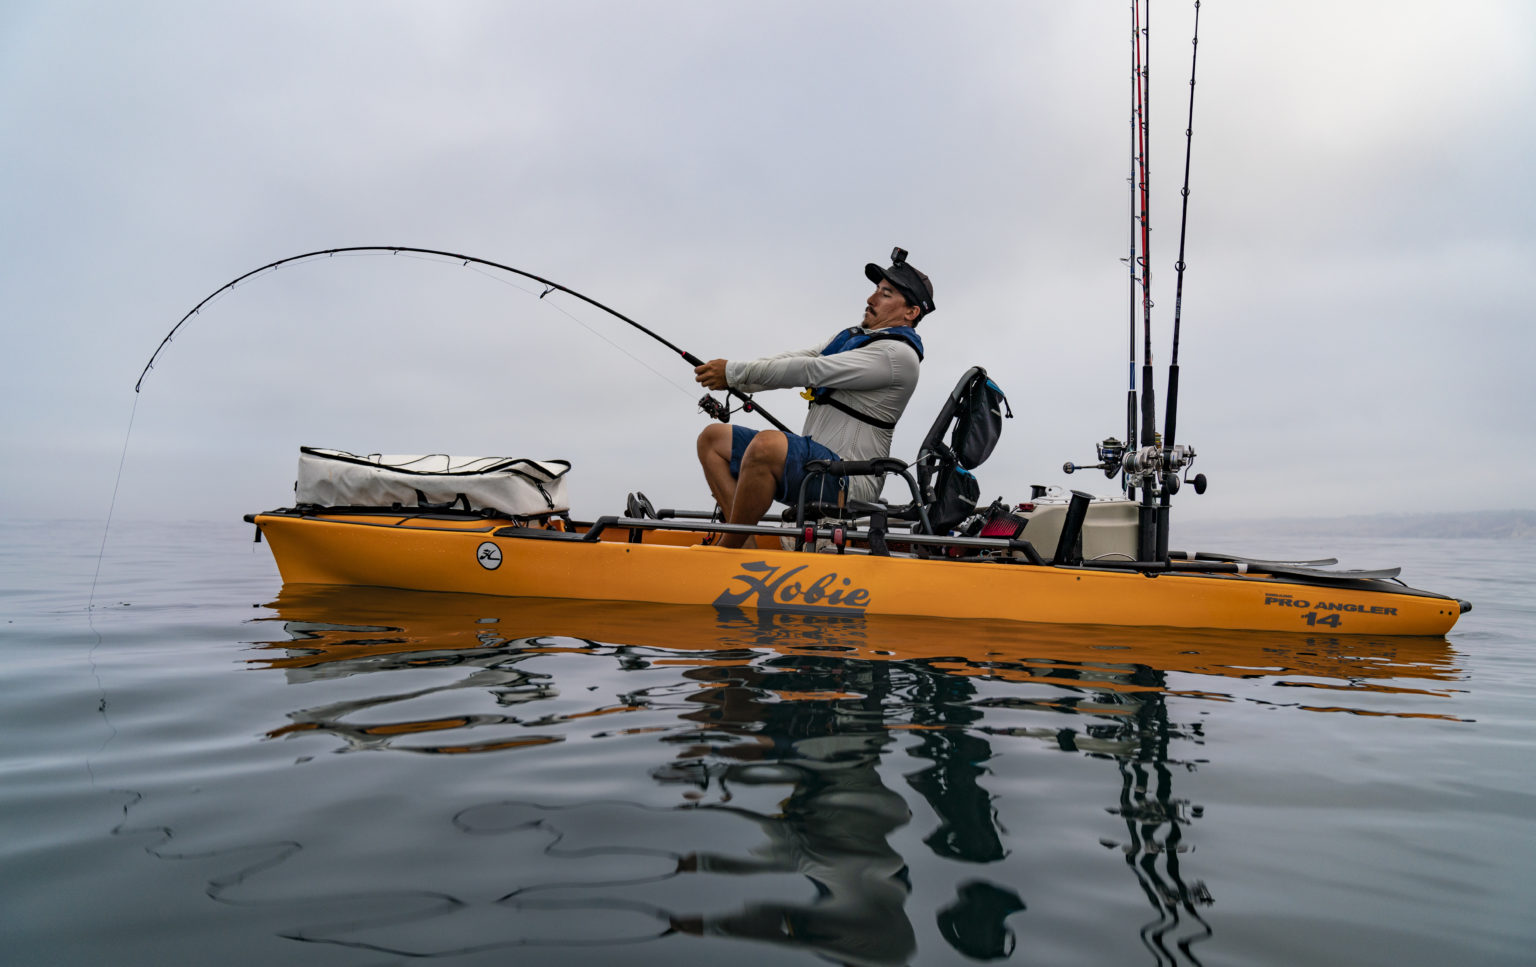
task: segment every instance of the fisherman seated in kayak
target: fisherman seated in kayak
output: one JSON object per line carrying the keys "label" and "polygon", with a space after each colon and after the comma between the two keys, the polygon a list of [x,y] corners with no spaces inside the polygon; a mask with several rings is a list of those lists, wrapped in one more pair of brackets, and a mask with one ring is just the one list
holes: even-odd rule
{"label": "fisherman seated in kayak", "polygon": [[[695,368],[696,380],[710,390],[735,389],[748,394],[771,388],[808,387],[811,404],[801,435],[716,423],[705,428],[698,437],[697,452],[709,487],[729,523],[756,524],[776,499],[787,504],[797,501],[807,462],[818,459],[861,461],[889,457],[894,428],[916,388],[923,348],[915,326],[935,309],[929,277],[905,262],[906,252],[896,248],[890,268],[867,263],[864,273],[877,287],[867,300],[862,325],[841,331],[815,347],[747,361],[712,360]],[[879,477],[854,477],[842,482],[850,499],[867,501],[879,497]],[[833,500],[840,482],[827,479],[822,492],[813,487],[809,500]],[[746,535],[727,534],[719,541],[723,547],[741,547]]]}

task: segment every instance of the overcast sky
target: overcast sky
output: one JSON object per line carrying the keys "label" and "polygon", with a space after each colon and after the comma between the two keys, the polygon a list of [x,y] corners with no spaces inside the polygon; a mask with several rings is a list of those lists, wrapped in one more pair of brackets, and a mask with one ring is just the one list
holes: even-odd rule
{"label": "overcast sky", "polygon": [[[1064,476],[1063,461],[1092,462],[1094,441],[1124,432],[1128,331],[1129,5],[1121,0],[942,4],[891,2],[80,2],[10,0],[0,7],[0,287],[7,365],[0,386],[0,445],[7,512],[28,517],[104,517],[132,411],[118,515],[228,519],[289,503],[298,447],[569,458],[577,514],[615,513],[628,490],[644,490],[657,506],[707,506],[692,440],[704,422],[688,367],[615,320],[517,280],[402,256],[339,258],[287,266],[228,292],[183,329],[134,398],[138,373],[175,320],[221,284],[265,263],[305,251],[351,245],[407,245],[463,252],[542,274],[616,308],[702,357],[746,358],[811,345],[858,321],[869,289],[861,267],[901,244],[936,284],[921,386],[897,434],[896,455],[910,457],[945,393],[968,364],[983,363],[1008,393],[1016,416],[980,477],[984,497],[1024,498],[1031,482],[1113,490],[1101,474]],[[1182,327],[1179,441],[1195,446],[1211,491],[1178,498],[1185,519],[1530,507],[1536,478],[1532,319],[1536,285],[1536,6],[1526,1],[1205,0],[1202,6]],[[1154,351],[1160,406],[1171,337],[1193,4],[1156,0],[1152,19]],[[805,404],[791,391],[761,401],[795,426]]]}

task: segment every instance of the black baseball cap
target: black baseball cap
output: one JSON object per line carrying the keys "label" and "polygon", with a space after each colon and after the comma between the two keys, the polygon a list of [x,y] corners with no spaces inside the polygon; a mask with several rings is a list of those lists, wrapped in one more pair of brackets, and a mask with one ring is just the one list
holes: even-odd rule
{"label": "black baseball cap", "polygon": [[926,275],[905,261],[908,252],[898,247],[892,250],[892,265],[884,269],[874,263],[868,263],[865,268],[865,275],[872,282],[886,281],[903,293],[908,302],[919,307],[922,311],[919,318],[935,311],[932,283]]}

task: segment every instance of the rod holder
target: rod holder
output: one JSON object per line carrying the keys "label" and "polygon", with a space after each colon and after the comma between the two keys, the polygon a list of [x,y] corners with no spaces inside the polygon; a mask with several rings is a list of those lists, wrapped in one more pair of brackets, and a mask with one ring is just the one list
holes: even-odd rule
{"label": "rod holder", "polygon": [[1074,566],[1083,563],[1079,541],[1092,496],[1074,489],[1065,517],[1053,558],[1053,563]]}

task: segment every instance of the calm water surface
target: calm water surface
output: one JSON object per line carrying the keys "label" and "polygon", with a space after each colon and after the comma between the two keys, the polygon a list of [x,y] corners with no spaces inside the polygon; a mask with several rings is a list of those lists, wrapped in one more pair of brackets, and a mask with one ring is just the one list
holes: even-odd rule
{"label": "calm water surface", "polygon": [[48,522],[0,526],[0,644],[8,670],[0,717],[0,960],[7,964],[815,964],[1528,964],[1536,962],[1536,769],[1532,769],[1536,675],[1536,545],[1522,541],[1203,542],[1200,546],[1278,555],[1338,554],[1347,566],[1403,565],[1407,581],[1476,602],[1449,639],[1379,639],[1101,630],[897,619],[771,618],[704,608],[613,606],[376,591],[282,589],[267,551],[241,524],[114,524],[90,613],[85,609],[101,539],[99,525]]}

